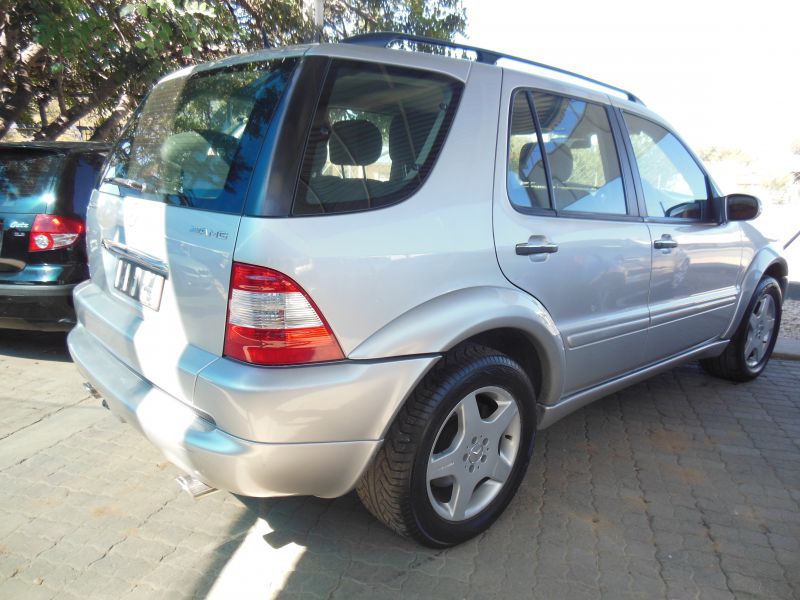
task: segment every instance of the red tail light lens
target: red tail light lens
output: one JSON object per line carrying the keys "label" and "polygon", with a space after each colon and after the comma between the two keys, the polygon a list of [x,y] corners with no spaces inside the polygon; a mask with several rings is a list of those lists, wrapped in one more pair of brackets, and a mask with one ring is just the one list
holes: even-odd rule
{"label": "red tail light lens", "polygon": [[30,234],[28,251],[34,252],[65,248],[75,243],[84,231],[84,222],[78,218],[74,217],[38,214],[35,218]]}
{"label": "red tail light lens", "polygon": [[329,326],[313,302],[301,287],[288,277],[274,270],[240,263],[233,264],[224,350],[226,356],[250,363],[262,365],[285,365],[337,360],[345,358],[342,351]]}

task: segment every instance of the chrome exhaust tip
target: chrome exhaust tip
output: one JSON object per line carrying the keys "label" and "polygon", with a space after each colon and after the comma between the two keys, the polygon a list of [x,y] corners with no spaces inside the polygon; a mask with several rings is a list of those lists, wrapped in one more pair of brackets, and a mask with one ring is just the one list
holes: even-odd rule
{"label": "chrome exhaust tip", "polygon": [[210,486],[190,475],[184,474],[176,477],[175,481],[180,489],[190,495],[194,499],[198,499],[214,493],[219,490]]}

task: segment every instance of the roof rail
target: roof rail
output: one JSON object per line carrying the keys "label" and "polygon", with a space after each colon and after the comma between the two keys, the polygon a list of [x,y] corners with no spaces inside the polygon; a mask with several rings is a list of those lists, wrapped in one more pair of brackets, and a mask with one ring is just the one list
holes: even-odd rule
{"label": "roof rail", "polygon": [[409,42],[459,50],[475,53],[476,62],[495,65],[501,59],[507,59],[558,73],[615,91],[633,102],[644,104],[637,96],[626,90],[577,73],[546,64],[523,58],[473,46],[435,38],[395,32],[377,32],[361,34],[340,40],[345,43],[383,47],[387,48],[399,42]]}

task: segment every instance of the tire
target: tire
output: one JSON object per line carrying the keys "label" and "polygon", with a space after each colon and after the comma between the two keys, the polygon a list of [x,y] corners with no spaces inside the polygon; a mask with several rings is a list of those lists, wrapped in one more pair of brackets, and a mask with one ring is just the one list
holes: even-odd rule
{"label": "tire", "polygon": [[766,366],[772,353],[779,332],[782,310],[782,294],[780,286],[774,278],[766,276],[759,283],[745,313],[740,326],[723,353],[717,357],[700,360],[700,364],[707,372],[718,377],[739,382],[749,381],[759,376]]}
{"label": "tire", "polygon": [[375,517],[400,535],[412,538],[429,547],[442,548],[463,542],[486,530],[503,512],[522,481],[532,452],[536,425],[534,388],[524,370],[508,356],[483,346],[463,345],[446,354],[424,378],[410,396],[391,425],[383,445],[356,488],[360,500]]}

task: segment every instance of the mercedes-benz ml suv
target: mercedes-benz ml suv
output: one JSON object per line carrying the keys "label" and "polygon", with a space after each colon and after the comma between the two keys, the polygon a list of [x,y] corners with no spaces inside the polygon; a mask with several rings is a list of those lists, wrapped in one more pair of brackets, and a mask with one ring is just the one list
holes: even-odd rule
{"label": "mercedes-benz ml suv", "polygon": [[[391,529],[436,547],[458,543],[486,529],[511,501],[533,453],[534,433],[595,399],[687,360],[700,359],[711,373],[738,380],[754,378],[766,367],[778,330],[788,267],[777,249],[749,223],[760,207],[753,196],[723,195],[696,157],[666,122],[626,91],[578,76],[519,70],[527,65],[492,52],[409,36],[371,35],[341,43],[268,50],[189,68],[164,77],[144,100],[114,151],[89,209],[88,238],[91,279],[74,292],[79,323],[69,336],[70,351],[81,372],[113,411],[136,427],[186,474],[181,480],[195,496],[215,488],[255,497],[300,494],[336,497],[355,488],[366,507]],[[421,51],[434,44],[455,57]]]}

